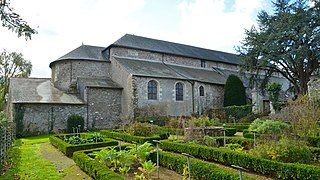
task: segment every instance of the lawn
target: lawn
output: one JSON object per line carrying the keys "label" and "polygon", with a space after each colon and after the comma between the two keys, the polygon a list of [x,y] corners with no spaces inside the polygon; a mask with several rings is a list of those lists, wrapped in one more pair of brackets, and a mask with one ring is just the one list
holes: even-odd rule
{"label": "lawn", "polygon": [[39,136],[27,138],[20,139],[16,140],[14,145],[10,151],[9,158],[12,167],[0,178],[11,180],[19,177],[22,179],[60,179],[65,175],[58,172],[56,166],[51,162],[43,158],[40,153],[40,148],[43,143],[49,142],[49,135],[42,135],[44,136]]}

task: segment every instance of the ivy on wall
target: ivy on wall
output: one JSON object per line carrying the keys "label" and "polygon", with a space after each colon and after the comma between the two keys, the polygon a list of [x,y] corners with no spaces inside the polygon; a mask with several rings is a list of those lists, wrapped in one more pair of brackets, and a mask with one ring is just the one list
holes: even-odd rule
{"label": "ivy on wall", "polygon": [[19,137],[23,137],[24,135],[24,127],[23,120],[25,111],[25,107],[23,105],[19,104],[15,104],[13,108],[13,120],[16,125],[16,135],[19,139]]}

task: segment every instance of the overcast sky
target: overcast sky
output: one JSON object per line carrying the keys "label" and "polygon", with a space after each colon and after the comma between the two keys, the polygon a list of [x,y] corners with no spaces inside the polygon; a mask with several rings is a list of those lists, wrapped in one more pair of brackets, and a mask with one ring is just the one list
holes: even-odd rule
{"label": "overcast sky", "polygon": [[234,53],[234,49],[244,37],[244,30],[249,28],[256,23],[257,14],[261,9],[270,9],[270,2],[267,0],[11,0],[11,5],[31,26],[36,28],[39,34],[33,35],[32,40],[25,41],[24,37],[18,38],[16,34],[0,26],[0,50],[4,49],[23,53],[24,57],[32,62],[33,66],[32,77],[50,77],[51,72],[49,67],[49,63],[69,52],[82,44],[101,46],[105,47],[118,39],[126,33],[158,39],[181,43],[211,49]]}

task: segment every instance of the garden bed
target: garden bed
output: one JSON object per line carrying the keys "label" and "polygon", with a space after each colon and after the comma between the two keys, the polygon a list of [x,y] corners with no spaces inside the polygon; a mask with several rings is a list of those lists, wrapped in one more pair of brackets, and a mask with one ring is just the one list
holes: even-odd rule
{"label": "garden bed", "polygon": [[320,169],[316,166],[309,165],[303,164],[283,163],[279,162],[256,157],[251,155],[226,149],[217,148],[200,145],[195,145],[183,143],[172,142],[167,140],[163,140],[161,145],[161,149],[178,153],[187,153],[195,157],[205,160],[217,162],[227,165],[235,165],[240,166],[254,172],[260,173],[269,176],[276,178],[285,179],[320,179]]}
{"label": "garden bed", "polygon": [[86,133],[82,133],[78,135],[70,134],[66,134],[51,136],[49,139],[52,145],[59,149],[62,152],[67,156],[70,157],[72,157],[73,153],[76,151],[91,149],[102,147],[118,145],[118,141],[108,138],[101,138],[100,136],[99,141],[101,142],[98,142],[98,138],[92,138],[92,140],[77,144],[71,144],[67,142],[66,143],[66,139],[72,137],[76,137],[81,136],[78,138],[82,139],[86,139],[88,136],[88,134]]}
{"label": "garden bed", "polygon": [[[131,153],[129,153],[130,149],[136,149],[128,144],[127,145],[117,146],[105,148],[99,148],[90,150],[78,151],[74,153],[73,158],[77,165],[90,176],[95,179],[106,179],[110,180],[117,179],[135,179],[135,175],[140,175],[133,172],[140,172],[143,166],[138,168],[136,165],[130,166],[130,170],[125,174],[120,175],[120,172],[116,171],[115,173],[115,169],[120,170],[124,166],[119,165],[122,163],[126,164],[130,157],[129,157]],[[159,171],[160,179],[170,180],[171,179],[182,179],[182,176],[177,173],[166,168],[160,166]],[[137,155],[133,156],[138,158],[136,160],[140,159],[141,152],[146,152],[145,149],[148,145],[144,144],[139,146]],[[149,179],[157,179],[157,172],[155,169],[155,164],[150,161],[148,162],[153,164],[153,171],[148,175]],[[116,162],[120,163],[114,167],[114,166],[110,168],[104,161],[106,156],[112,163]],[[108,150],[111,151],[117,150],[116,151],[121,154],[116,155],[112,153],[112,155],[107,153]],[[99,161],[99,157],[97,160],[96,156],[101,156],[105,157],[101,160],[104,162]],[[118,156],[122,156],[126,159],[120,162],[118,158],[122,158]],[[121,153],[120,149],[125,150]],[[102,153],[99,151],[105,151]],[[152,150],[153,148],[149,146]]]}

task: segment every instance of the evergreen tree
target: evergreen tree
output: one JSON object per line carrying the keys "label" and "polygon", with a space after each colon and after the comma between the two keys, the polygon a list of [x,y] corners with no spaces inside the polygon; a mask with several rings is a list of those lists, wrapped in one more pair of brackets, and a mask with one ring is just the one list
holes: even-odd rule
{"label": "evergreen tree", "polygon": [[245,105],[246,103],[246,97],[245,88],[241,80],[235,75],[230,75],[227,80],[224,89],[224,104],[225,108],[227,106],[237,105],[235,106]]}
{"label": "evergreen tree", "polygon": [[[319,66],[320,48],[320,2],[318,1],[311,2],[303,0],[292,1],[290,0],[277,0],[273,2],[274,8],[274,12],[268,13],[265,11],[261,11],[258,16],[258,28],[254,27],[245,31],[246,37],[242,42],[242,46],[238,47],[238,51],[244,63],[244,69],[252,73],[255,80],[260,79],[258,75],[262,70],[265,75],[262,79],[268,79],[272,73],[277,72],[290,81],[296,94],[305,94],[307,91],[307,84],[312,74],[316,71]],[[261,88],[264,89],[268,82],[264,81]]]}

